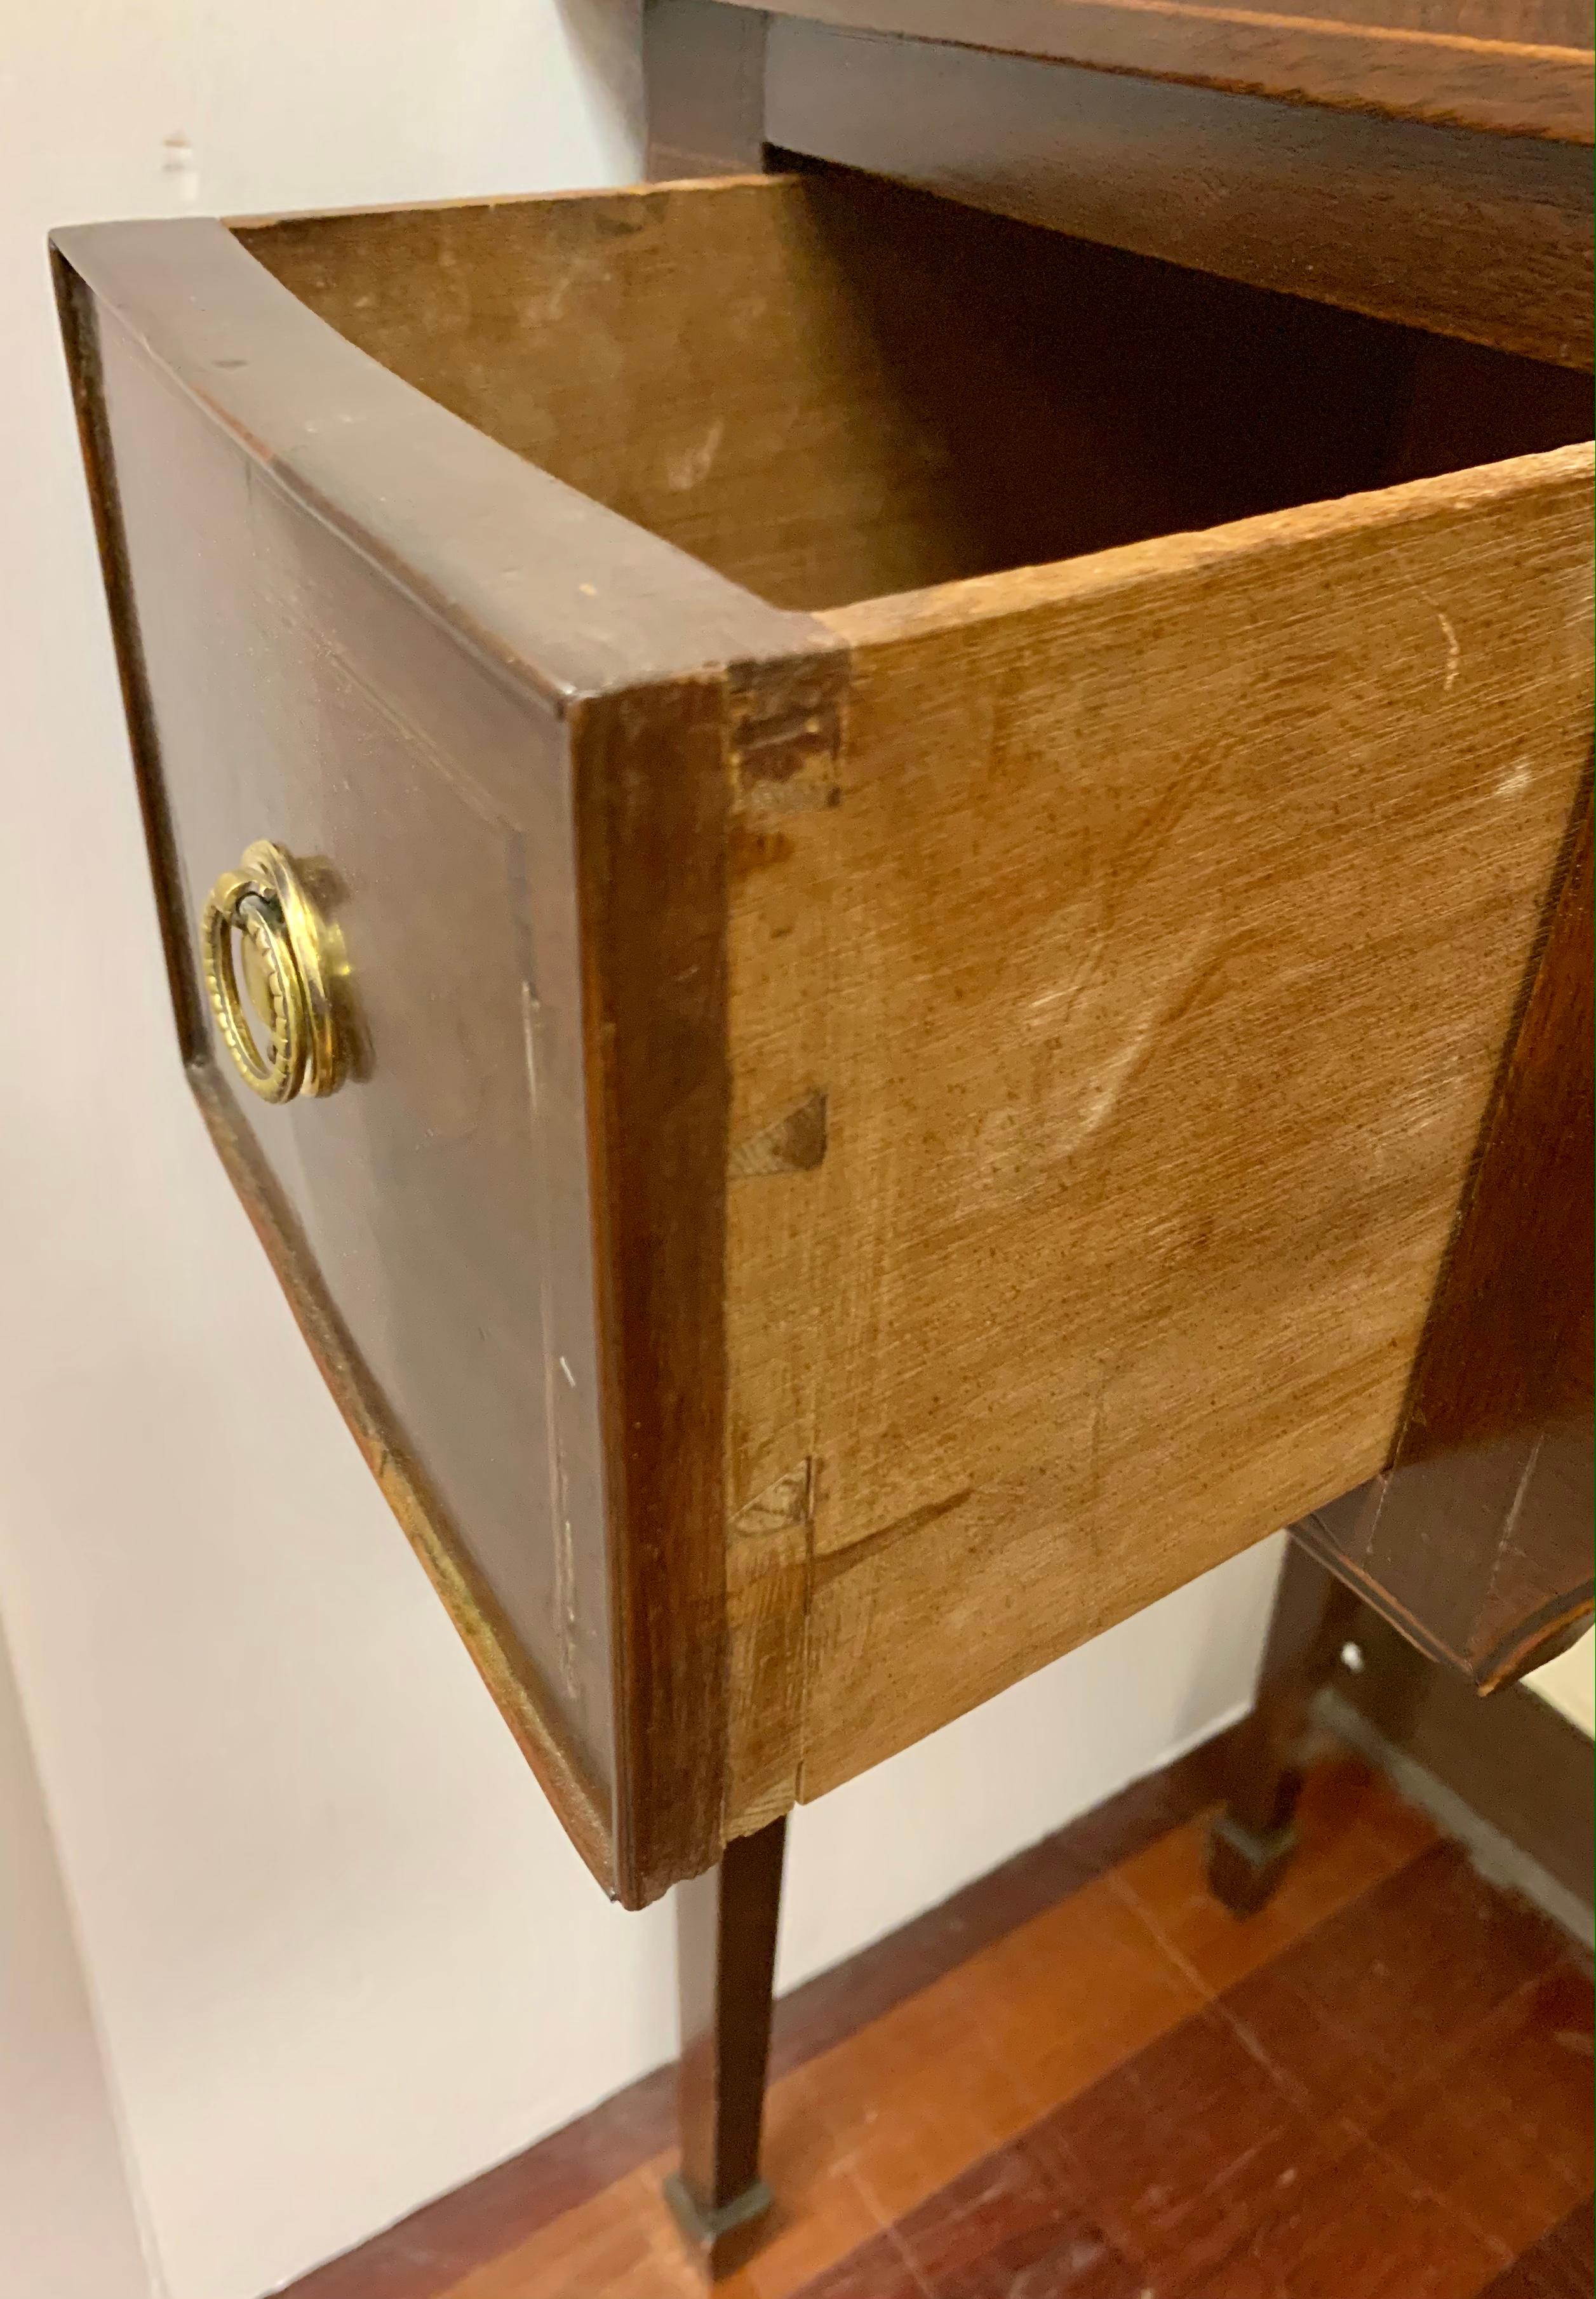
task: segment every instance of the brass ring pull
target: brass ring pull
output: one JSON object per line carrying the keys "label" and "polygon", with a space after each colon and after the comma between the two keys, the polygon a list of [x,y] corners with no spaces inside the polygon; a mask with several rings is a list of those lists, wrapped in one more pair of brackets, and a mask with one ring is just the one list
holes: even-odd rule
{"label": "brass ring pull", "polygon": [[[245,1084],[268,1102],[285,1103],[301,1093],[325,1097],[341,1083],[345,1070],[334,996],[335,969],[328,934],[287,853],[269,841],[250,845],[238,869],[223,873],[211,891],[201,918],[201,941],[206,985],[220,1033]],[[245,1006],[245,988],[260,1023],[253,1026]]]}

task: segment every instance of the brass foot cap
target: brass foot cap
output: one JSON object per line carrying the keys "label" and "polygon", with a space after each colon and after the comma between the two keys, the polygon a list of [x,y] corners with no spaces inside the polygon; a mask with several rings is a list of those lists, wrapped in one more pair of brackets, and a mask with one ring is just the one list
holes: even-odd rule
{"label": "brass foot cap", "polygon": [[1226,1813],[1214,1822],[1209,1840],[1207,1872],[1209,1887],[1217,1898],[1236,1916],[1256,1913],[1271,1898],[1297,1846],[1296,1831],[1290,1823],[1264,1836],[1251,1831]]}
{"label": "brass foot cap", "polygon": [[702,2206],[678,2172],[666,2179],[663,2192],[680,2231],[712,2281],[730,2274],[751,2256],[761,2239],[761,2223],[775,2202],[770,2189],[762,2179],[757,2179],[729,2203],[713,2209]]}

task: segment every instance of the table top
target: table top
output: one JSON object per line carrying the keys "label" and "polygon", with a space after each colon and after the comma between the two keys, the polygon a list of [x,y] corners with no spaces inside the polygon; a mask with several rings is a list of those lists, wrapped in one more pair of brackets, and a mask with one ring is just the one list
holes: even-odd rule
{"label": "table top", "polygon": [[1224,6],[1190,4],[1190,0],[982,0],[978,8],[967,0],[733,0],[731,4],[865,33],[904,37],[1384,115],[1588,145],[1592,140],[1592,10],[1589,0],[1317,0],[1311,10],[1269,9],[1255,0],[1226,0]]}

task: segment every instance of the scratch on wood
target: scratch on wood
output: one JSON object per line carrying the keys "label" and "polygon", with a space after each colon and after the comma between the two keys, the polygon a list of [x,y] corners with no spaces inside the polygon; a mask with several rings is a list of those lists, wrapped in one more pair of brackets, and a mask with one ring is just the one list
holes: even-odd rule
{"label": "scratch on wood", "polygon": [[842,1549],[815,1557],[813,1579],[816,1587],[823,1587],[873,1556],[963,1506],[974,1496],[974,1487],[965,1487],[936,1501],[922,1506]]}
{"label": "scratch on wood", "polygon": [[827,1094],[822,1088],[756,1134],[732,1147],[728,1158],[728,1177],[734,1180],[811,1171],[822,1165],[827,1147]]}
{"label": "scratch on wood", "polygon": [[[548,1233],[549,1195],[543,1161],[546,1156],[547,1127],[543,1114],[539,1041],[542,1010],[529,978],[522,978],[521,992],[523,1047],[531,1136],[538,1165],[538,1183],[534,1202],[538,1241],[538,1313],[542,1341],[543,1395],[550,1512],[554,1538],[554,1626],[561,1682],[569,1699],[579,1695],[578,1602],[574,1540],[570,1512],[569,1477],[554,1372],[557,1365],[570,1388],[576,1385],[570,1368],[556,1344],[556,1317],[552,1280],[553,1257]],[[524,902],[524,881],[517,872],[518,888]]]}
{"label": "scratch on wood", "polygon": [[1461,662],[1461,650],[1455,628],[1450,618],[1442,611],[1437,610],[1438,620],[1445,641],[1446,650],[1446,660],[1443,681],[1443,692],[1450,693],[1457,680]]}

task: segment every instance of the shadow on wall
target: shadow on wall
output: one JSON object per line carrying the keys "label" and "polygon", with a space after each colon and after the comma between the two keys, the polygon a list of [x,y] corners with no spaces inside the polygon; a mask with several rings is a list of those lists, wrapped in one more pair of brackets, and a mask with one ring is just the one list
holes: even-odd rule
{"label": "shadow on wall", "polygon": [[555,11],[577,63],[587,78],[594,101],[606,100],[614,129],[629,137],[639,155],[637,172],[640,178],[646,122],[641,44],[641,25],[644,0],[555,0]]}
{"label": "shadow on wall", "polygon": [[5,1641],[0,1637],[0,1839],[5,1846],[6,1888],[0,1898],[0,2274],[11,2292],[54,2294],[55,2299],[143,2299],[151,2291],[126,2164],[71,1918]]}

